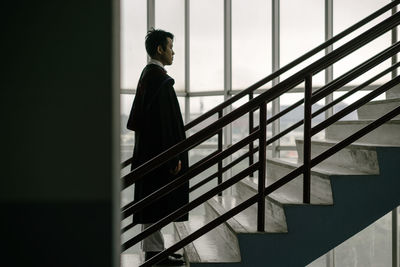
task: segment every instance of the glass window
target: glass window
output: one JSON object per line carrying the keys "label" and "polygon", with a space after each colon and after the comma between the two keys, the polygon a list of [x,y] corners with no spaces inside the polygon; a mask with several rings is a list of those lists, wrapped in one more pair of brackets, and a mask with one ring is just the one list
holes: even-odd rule
{"label": "glass window", "polygon": [[368,227],[346,241],[336,248],[335,249],[335,266],[391,266],[392,249],[391,248],[391,214],[390,212]]}
{"label": "glass window", "polygon": [[155,22],[156,28],[162,29],[169,32],[173,33],[174,35],[173,49],[175,53],[174,58],[173,64],[170,66],[166,66],[168,73],[175,81],[175,89],[179,91],[184,91],[185,81],[185,71],[184,67],[185,61],[185,49],[184,45],[185,41],[184,32],[185,31],[184,26],[184,0],[157,0],[155,3]]}
{"label": "glass window", "polygon": [[235,90],[242,90],[246,88],[270,74],[272,69],[271,48],[271,1],[258,0],[254,0],[250,2],[245,0],[233,0],[232,3],[232,88]]}
{"label": "glass window", "polygon": [[[324,5],[324,1],[316,0],[301,1],[295,0],[286,0],[280,2],[281,15],[280,16],[280,59],[281,67],[291,62],[310,50],[321,44],[324,40],[324,16],[325,12]],[[290,76],[317,59],[323,56],[325,52],[321,52],[309,60],[283,75],[282,76],[281,80]],[[324,84],[324,74],[323,72],[313,77],[313,85],[320,85]]]}
{"label": "glass window", "polygon": [[120,100],[121,102],[121,116],[120,120],[121,124],[121,161],[124,161],[131,157],[132,157],[133,148],[134,142],[134,132],[130,130],[129,131],[126,127],[131,107],[133,102],[134,96],[133,94],[121,94]]}
{"label": "glass window", "polygon": [[121,23],[120,27],[121,33],[121,87],[125,89],[135,89],[142,70],[147,62],[147,55],[144,44],[147,28],[147,17],[146,0],[137,0],[133,1],[127,0],[121,0]]}
{"label": "glass window", "polygon": [[[212,108],[223,102],[223,96],[208,96],[204,97],[190,97],[190,121],[198,117]],[[216,114],[199,124],[192,128],[188,131],[187,135],[191,135],[197,132],[206,127],[218,119],[218,115]],[[203,143],[216,145],[218,138],[216,134]]]}
{"label": "glass window", "polygon": [[326,255],[324,255],[314,261],[308,265],[306,266],[309,267],[327,267],[330,265],[327,265],[326,259]]}
{"label": "glass window", "polygon": [[[391,1],[375,0],[366,0],[361,3],[356,1],[334,0],[333,12],[334,16],[333,20],[334,22],[333,29],[335,35],[341,32],[390,2]],[[388,32],[359,49],[343,59],[334,64],[334,78],[338,77],[368,59],[385,49],[391,44],[391,33]],[[347,37],[335,44],[334,49],[349,41],[388,17],[391,12],[387,12]],[[390,66],[390,61],[386,61],[364,75],[349,83],[351,85],[356,85],[361,83],[371,77],[371,75],[375,74]],[[374,84],[378,84],[389,80],[389,76],[387,76],[382,80]]]}
{"label": "glass window", "polygon": [[224,42],[223,19],[224,10],[222,0],[192,0],[190,3],[190,91],[208,91],[223,90],[224,86]]}

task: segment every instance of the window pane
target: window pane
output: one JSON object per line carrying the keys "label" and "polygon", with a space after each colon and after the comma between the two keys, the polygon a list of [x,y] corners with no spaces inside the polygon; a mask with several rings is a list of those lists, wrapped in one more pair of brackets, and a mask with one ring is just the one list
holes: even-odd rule
{"label": "window pane", "polygon": [[324,255],[314,261],[308,265],[306,266],[309,267],[326,267],[330,265],[327,265],[326,258],[328,256]]}
{"label": "window pane", "polygon": [[[190,97],[190,121],[198,117],[202,114],[221,103],[223,100],[223,96],[210,96],[206,97]],[[192,128],[187,132],[187,136],[194,134],[206,127],[218,119],[218,114],[212,116],[206,120]],[[201,144],[216,145],[218,138],[216,134]]]}
{"label": "window pane", "polygon": [[[324,5],[324,1],[316,0],[301,1],[295,0],[286,0],[280,2],[281,14],[281,24],[280,57],[281,67],[284,66],[319,45],[324,41],[324,16],[325,12]],[[287,74],[283,75],[281,80],[288,77],[307,65],[324,55],[323,51],[309,60],[290,71]],[[313,77],[313,85],[320,85],[324,84],[324,75],[323,72]]]}
{"label": "window pane", "polygon": [[122,0],[121,3],[121,87],[125,89],[135,89],[142,70],[146,64],[147,60],[147,54],[145,48],[144,42],[146,34],[147,24],[146,0],[137,0],[133,1],[129,0]]}
{"label": "window pane", "polygon": [[192,0],[190,3],[190,86],[190,91],[223,90],[224,86],[224,42],[223,19],[223,0]]}
{"label": "window pane", "polygon": [[234,90],[241,90],[246,88],[270,74],[272,69],[271,48],[271,1],[259,0],[250,1],[242,0],[232,0],[232,86]]}
{"label": "window pane", "polygon": [[[367,0],[362,2],[362,6],[358,1],[334,0],[334,34],[337,34],[341,32],[354,24],[390,2],[391,1],[375,0]],[[391,33],[389,31],[383,35],[334,64],[334,76],[335,78],[350,70],[388,47],[391,42]],[[347,42],[369,29],[389,16],[391,12],[387,12],[352,34],[334,45],[334,49]],[[388,68],[390,65],[390,60],[387,60],[364,75],[349,83],[351,85],[356,85],[360,84],[384,69]],[[390,76],[386,76],[374,84],[379,84],[389,80]]]}
{"label": "window pane", "polygon": [[130,130],[128,130],[126,126],[127,124],[128,118],[133,101],[135,95],[131,94],[121,94],[120,100],[121,102],[121,120],[120,118],[121,124],[121,161],[122,161],[126,160],[132,156],[133,147],[134,141],[134,132]]}
{"label": "window pane", "polygon": [[392,253],[391,244],[391,214],[390,212],[368,227],[346,241],[336,248],[335,249],[335,265],[338,266],[381,266],[379,267],[391,266],[391,251]]}
{"label": "window pane", "polygon": [[174,86],[176,90],[183,91],[185,83],[184,65],[185,61],[184,57],[185,53],[184,46],[185,39],[184,34],[184,0],[157,0],[155,4],[155,22],[156,28],[162,29],[169,32],[173,33],[174,35],[173,49],[175,53],[174,58],[173,64],[170,66],[166,66],[169,75],[176,81]]}

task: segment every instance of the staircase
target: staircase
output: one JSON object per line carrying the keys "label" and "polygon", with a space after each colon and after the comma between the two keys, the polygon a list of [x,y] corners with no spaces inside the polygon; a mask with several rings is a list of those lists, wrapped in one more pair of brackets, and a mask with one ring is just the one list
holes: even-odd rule
{"label": "staircase", "polygon": [[[255,224],[257,215],[256,204],[247,209],[184,248],[188,263],[192,266],[229,266],[305,266],[363,229],[396,207],[400,205],[400,165],[400,121],[397,117],[364,137],[358,142],[352,144],[313,168],[311,175],[311,204],[302,204],[302,175],[275,192],[266,197],[265,206],[266,220],[264,233],[257,232]],[[221,215],[257,193],[257,178],[247,178],[234,186],[233,194],[214,197],[205,204],[206,215],[202,216],[191,216],[189,222],[175,224],[177,238],[183,238],[210,220]],[[400,94],[397,98],[370,102],[358,110],[358,121],[340,121],[327,128],[325,141],[312,141],[312,157],[316,156],[334,145],[360,126],[383,115],[387,108],[391,109],[400,106]],[[267,185],[271,184],[297,167],[303,162],[301,156],[297,160],[280,158],[267,160]],[[303,140],[296,140],[297,154],[303,156]]]}
{"label": "staircase", "polygon": [[[217,172],[191,187],[192,192],[202,185],[218,178],[217,184],[192,201],[122,244],[124,252],[153,232],[166,226],[184,214],[190,212],[189,222],[173,223],[175,235],[169,238],[171,245],[144,263],[142,255],[123,255],[123,266],[151,266],[177,250],[182,249],[188,266],[305,266],[363,229],[400,204],[400,178],[397,174],[400,170],[400,76],[394,74],[391,79],[349,106],[316,125],[312,125],[312,119],[351,95],[400,67],[400,63],[396,63],[317,111],[313,111],[311,106],[383,62],[389,60],[400,52],[400,42],[395,43],[319,89],[313,91],[312,80],[313,76],[400,24],[400,11],[374,26],[302,69],[265,92],[253,97],[254,91],[301,63],[400,3],[400,1],[394,1],[363,20],[197,118],[184,126],[186,131],[202,123],[212,116],[219,116],[216,121],[200,129],[196,133],[140,166],[122,178],[124,188],[133,184],[145,174],[178,154],[198,146],[210,138],[217,136],[218,142],[217,150],[192,166],[169,184],[138,202],[126,204],[122,209],[122,219],[127,218],[164,194],[171,193],[179,186],[214,166],[218,167]],[[266,147],[300,125],[304,125],[304,140],[296,140],[298,159],[266,158]],[[266,105],[287,92],[304,82],[304,99],[267,119]],[[224,128],[245,114],[249,114],[249,136],[223,149],[222,138]],[[267,125],[304,103],[304,119],[270,138],[266,137]],[[250,158],[256,152],[259,158],[228,179],[222,182],[222,174],[243,160]],[[228,164],[223,166],[223,160],[243,148],[249,147],[249,152]],[[249,97],[248,102],[231,111],[227,111],[232,103],[244,97]],[[355,110],[359,118],[354,121],[339,120]],[[324,129],[326,140],[316,140],[311,137]],[[259,122],[257,128],[252,124],[253,114],[256,109],[259,113]],[[370,101],[386,91],[387,100]],[[204,213],[196,214],[190,211],[199,207],[204,207]],[[123,227],[122,232],[126,232],[136,225],[132,224]],[[130,160],[122,163],[122,167],[129,166]]]}

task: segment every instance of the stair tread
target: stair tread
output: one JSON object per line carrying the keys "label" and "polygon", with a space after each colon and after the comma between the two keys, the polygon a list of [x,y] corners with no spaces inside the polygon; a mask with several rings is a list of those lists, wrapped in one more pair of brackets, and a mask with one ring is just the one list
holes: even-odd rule
{"label": "stair tread", "polygon": [[373,100],[365,104],[364,106],[378,104],[387,103],[391,103],[395,102],[395,103],[399,102],[400,104],[400,98],[393,98],[389,99],[385,99],[377,100]]}
{"label": "stair tread", "polygon": [[[227,221],[228,225],[237,233],[250,232],[257,232],[257,204],[255,204],[233,217],[235,222]],[[216,197],[209,201],[212,206],[218,205],[223,208],[225,212],[239,205],[244,200],[239,196],[222,196]],[[268,216],[266,211],[265,232],[270,233],[287,233],[286,220],[279,219],[280,217],[276,217]],[[224,212],[217,211],[221,214]],[[240,224],[240,227],[236,226]],[[268,208],[268,205],[265,206]]]}
{"label": "stair tread", "polygon": [[[349,148],[358,148],[368,150],[373,150],[377,147],[400,147],[400,145],[384,144],[376,144],[364,142],[355,142],[347,146]],[[326,145],[334,145],[340,142],[341,141],[328,139],[324,139],[322,140],[311,140],[311,143]],[[304,142],[304,139],[300,138],[296,138],[297,141]]]}
{"label": "stair tread", "polygon": [[[318,165],[312,168],[311,172],[312,174],[317,175],[323,178],[329,178],[329,176],[336,175],[363,175],[374,174],[376,173],[361,171],[357,169],[353,169],[341,166],[334,165],[330,164],[325,164],[323,165]],[[294,168],[296,168],[302,165],[302,163],[297,163],[297,159],[287,158],[270,158],[272,159],[267,159],[268,161]]]}
{"label": "stair tread", "polygon": [[121,254],[121,267],[138,266],[143,263],[143,259],[142,255],[138,253],[133,254],[129,254],[123,253],[125,254]]}
{"label": "stair tread", "polygon": [[[138,252],[134,252],[136,253],[122,253],[121,256],[121,267],[139,266],[139,265],[144,263],[144,253]],[[171,246],[177,242],[175,237],[173,236],[175,235],[163,233],[164,240],[165,244],[166,249],[167,248]],[[183,251],[183,250],[181,249],[176,252],[182,255]]]}
{"label": "stair tread", "polygon": [[[352,124],[364,124],[371,123],[375,121],[374,119],[358,119],[356,120],[343,120],[337,121],[333,124],[343,124],[347,125]],[[384,123],[387,124],[400,124],[400,119],[393,119],[386,122]]]}
{"label": "stair tread", "polygon": [[[266,198],[278,205],[282,206],[284,204],[303,204],[302,200],[291,196],[284,192],[279,192],[275,191],[267,195]],[[248,178],[241,181],[246,184],[251,188],[256,191],[257,191],[258,182],[256,178]],[[320,205],[331,205],[331,203],[313,203],[311,204]]]}
{"label": "stair tread", "polygon": [[[338,174],[345,173],[347,169],[356,173],[354,174],[379,174],[380,170],[377,155],[377,145],[362,143],[354,143],[347,146],[317,165],[313,170],[323,169],[323,168],[327,169],[330,173],[339,172]],[[314,141],[311,141],[311,150],[312,158],[322,153],[335,146],[339,142],[334,140],[322,140]],[[299,156],[299,162],[303,162],[303,151],[304,139],[296,139],[296,146]],[[379,147],[388,147],[388,145],[379,145]]]}
{"label": "stair tread", "polygon": [[[224,262],[240,262],[241,258],[239,252],[239,248],[232,244],[225,235],[225,230],[221,229],[226,225],[222,224],[194,241],[189,245],[184,248],[186,258],[189,263]],[[189,221],[183,222],[175,223],[176,229],[180,238],[182,239],[194,232],[212,220],[205,215],[190,215]]]}

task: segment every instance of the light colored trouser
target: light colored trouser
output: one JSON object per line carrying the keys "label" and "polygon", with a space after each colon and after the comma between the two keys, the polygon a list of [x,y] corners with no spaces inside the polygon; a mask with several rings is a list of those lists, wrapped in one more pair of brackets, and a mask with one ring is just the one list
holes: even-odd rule
{"label": "light colored trouser", "polygon": [[[157,231],[144,239],[141,244],[141,247],[144,252],[155,252],[164,250],[164,238],[160,230]],[[142,224],[142,231],[151,226],[153,224]]]}

